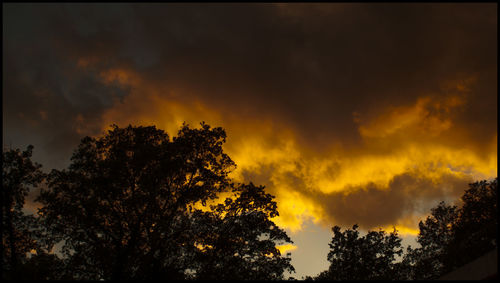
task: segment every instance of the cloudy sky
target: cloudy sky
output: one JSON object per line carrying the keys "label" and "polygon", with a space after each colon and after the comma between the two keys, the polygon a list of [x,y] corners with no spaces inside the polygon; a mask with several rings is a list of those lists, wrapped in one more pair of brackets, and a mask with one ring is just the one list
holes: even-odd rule
{"label": "cloudy sky", "polygon": [[3,147],[24,147],[34,144],[34,159],[43,164],[46,171],[68,167],[70,155],[84,135],[99,136],[112,124],[155,125],[174,136],[184,121],[195,127],[202,121],[225,128],[228,135],[225,149],[238,166],[232,175],[236,180],[264,185],[276,198],[281,216],[275,221],[286,229],[294,242],[292,257],[297,273],[293,276],[315,275],[326,268],[330,229],[334,224],[346,228],[358,223],[363,230],[395,227],[410,242],[418,232],[418,222],[441,200],[456,202],[470,182],[495,177],[497,170],[497,3],[398,4],[338,3],[290,4],[10,4],[3,4]]}

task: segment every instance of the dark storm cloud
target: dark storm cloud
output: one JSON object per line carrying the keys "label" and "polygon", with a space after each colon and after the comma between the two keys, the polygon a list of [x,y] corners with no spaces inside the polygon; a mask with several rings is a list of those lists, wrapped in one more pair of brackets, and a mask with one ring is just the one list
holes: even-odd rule
{"label": "dark storm cloud", "polygon": [[104,85],[96,72],[79,70],[72,55],[76,51],[66,44],[66,40],[70,41],[77,36],[66,37],[68,27],[62,23],[54,30],[51,21],[52,17],[57,17],[58,7],[47,5],[33,5],[4,5],[4,56],[3,95],[4,109],[3,120],[4,134],[3,138],[4,144],[22,145],[35,144],[35,156],[44,160],[44,165],[49,167],[59,167],[66,164],[75,146],[83,135],[99,133],[100,128],[100,115],[103,110],[112,106],[115,98],[123,97],[127,91],[120,86]]}
{"label": "dark storm cloud", "polygon": [[382,189],[373,184],[356,189],[350,194],[344,194],[343,192],[330,194],[320,194],[316,195],[316,202],[324,207],[327,213],[332,218],[324,220],[331,226],[334,224],[345,226],[351,226],[358,223],[363,229],[370,229],[400,224],[401,219],[408,218],[412,220],[423,214],[427,214],[440,201],[444,201],[449,205],[453,204],[460,205],[458,199],[468,187],[472,181],[469,177],[461,178],[451,175],[445,175],[439,183],[432,182],[431,180],[416,177],[406,173],[394,177],[390,183],[388,188]]}
{"label": "dark storm cloud", "polygon": [[[496,73],[496,14],[492,5],[484,4],[320,4],[312,5],[298,4],[282,5],[260,4],[158,4],[80,4],[6,5],[6,41],[15,46],[17,51],[10,53],[8,44],[6,57],[24,57],[26,51],[33,55],[29,69],[48,64],[53,66],[43,72],[54,76],[58,62],[81,56],[99,56],[109,65],[131,65],[147,77],[164,83],[189,89],[213,107],[249,112],[253,115],[275,115],[295,126],[306,136],[316,142],[328,142],[335,138],[350,140],[358,137],[352,117],[353,110],[362,113],[381,105],[410,103],[421,93],[439,91],[439,85],[442,81],[459,78],[461,74],[476,73],[483,84],[476,86],[482,90],[475,94],[472,111],[486,105],[489,109],[474,117],[488,127],[478,134],[491,134],[491,121],[496,112],[491,103],[482,103],[497,92],[490,80]],[[21,41],[32,48],[22,51],[16,48]],[[49,56],[55,52],[49,62],[37,62]]]}
{"label": "dark storm cloud", "polygon": [[[496,4],[364,3],[270,4],[177,4],[166,3],[129,4],[3,4],[4,27],[3,142],[16,146],[31,143],[47,168],[67,165],[71,153],[82,136],[98,134],[103,127],[103,114],[135,94],[139,100],[144,85],[160,89],[164,98],[189,103],[196,101],[225,117],[239,117],[233,124],[243,121],[272,121],[289,128],[297,142],[296,151],[311,153],[313,157],[299,155],[297,168],[286,171],[281,164],[251,160],[247,162],[261,170],[254,172],[243,166],[243,177],[267,186],[273,194],[283,193],[282,183],[309,198],[328,214],[328,220],[349,224],[354,221],[366,226],[390,224],[401,215],[411,215],[407,211],[420,209],[416,202],[436,200],[446,196],[458,196],[457,190],[468,179],[444,175],[440,177],[445,187],[400,171],[396,165],[390,187],[384,189],[377,184],[353,187],[350,194],[345,195],[330,188],[319,188],[305,181],[309,174],[325,167],[314,181],[339,178],[345,170],[355,170],[365,162],[361,155],[371,155],[370,149],[386,157],[385,163],[414,141],[426,142],[426,150],[439,146],[466,151],[467,162],[484,165],[474,156],[488,157],[491,153],[491,142],[497,135],[497,8]],[[409,130],[390,140],[360,134],[360,124],[371,134],[393,122],[392,132],[412,109]],[[102,73],[111,69],[132,71],[143,79],[140,86],[106,81]],[[325,151],[333,144],[339,144],[346,150],[338,155],[339,163],[322,163],[319,169],[311,169],[320,157],[334,159]],[[441,123],[443,135],[433,136],[427,132],[433,120]],[[265,149],[253,148],[263,157],[274,148],[268,145]],[[384,115],[394,119],[373,124],[368,123]],[[432,98],[420,109],[418,103],[423,96]],[[275,158],[288,162],[289,151]],[[363,178],[377,178],[377,171],[367,173]],[[390,116],[392,108],[403,109],[397,116]],[[456,105],[443,98],[460,97]],[[136,113],[131,111],[123,114],[133,120]],[[237,135],[246,129],[227,129]],[[419,121],[427,126],[421,131],[417,126]],[[438,147],[437,152],[455,155]],[[408,164],[416,160],[429,161],[424,158],[409,159]],[[248,137],[242,135],[234,140],[243,140]],[[380,207],[381,202],[392,204]]]}
{"label": "dark storm cloud", "polygon": [[[196,7],[186,6],[168,7],[164,10],[153,7],[142,7],[137,13],[153,35],[162,34],[155,42],[163,49],[161,68],[153,68],[151,76],[190,88],[213,106],[250,111],[256,115],[272,113],[293,125],[314,142],[321,141],[322,134],[325,143],[334,138],[350,140],[358,136],[352,120],[352,111],[363,112],[389,104],[398,105],[412,102],[422,93],[439,92],[442,81],[459,79],[474,72],[481,78],[490,76],[496,72],[496,36],[495,13],[488,6],[458,5],[342,5],[341,10],[334,4],[312,6],[290,5],[294,13],[282,12],[282,8],[269,5],[220,5]],[[482,100],[496,92],[490,81],[482,85],[483,92],[475,94],[474,100]],[[491,111],[478,119],[491,120],[495,111]],[[470,108],[480,107],[480,102]]]}
{"label": "dark storm cloud", "polygon": [[[138,34],[143,35],[143,50],[153,45],[159,61],[150,68],[142,69],[146,77],[185,89],[216,109],[246,113],[250,116],[269,116],[280,119],[292,125],[315,146],[327,144],[333,140],[358,141],[359,137],[352,116],[354,111],[365,114],[388,105],[410,104],[423,93],[442,93],[441,84],[446,81],[463,79],[475,74],[479,79],[469,103],[470,112],[484,107],[488,110],[473,117],[483,125],[475,134],[491,137],[494,130],[495,105],[486,103],[496,94],[496,86],[492,80],[496,75],[496,15],[489,5],[367,4],[342,5],[330,4],[306,5],[217,5],[173,5],[133,6],[133,15],[129,20],[137,23]],[[471,120],[471,116],[464,112],[464,120]]]}

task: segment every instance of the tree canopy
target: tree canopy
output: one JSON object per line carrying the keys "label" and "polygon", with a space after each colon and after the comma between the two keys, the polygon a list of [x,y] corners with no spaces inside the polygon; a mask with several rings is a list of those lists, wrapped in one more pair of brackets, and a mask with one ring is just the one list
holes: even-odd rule
{"label": "tree canopy", "polygon": [[401,238],[398,237],[396,230],[388,234],[384,231],[369,231],[365,236],[359,237],[358,225],[354,225],[351,229],[346,229],[343,233],[338,225],[331,228],[334,235],[330,244],[329,243],[330,251],[327,258],[330,263],[329,269],[318,276],[317,279],[322,280],[389,280],[393,278],[394,274],[396,255],[401,255],[403,251],[401,247]]}
{"label": "tree canopy", "polygon": [[[263,187],[233,183],[228,174],[236,165],[223,151],[222,146],[226,138],[225,130],[202,123],[200,129],[192,129],[186,124],[179,131],[177,136],[171,139],[168,134],[153,126],[121,128],[115,125],[101,138],[84,137],[74,153],[68,170],[53,170],[48,177],[49,189],[42,191],[38,199],[43,205],[39,212],[46,223],[64,242],[62,252],[67,262],[67,271],[77,279],[120,279],[203,278],[246,276],[281,279],[285,270],[292,271],[290,259],[282,257],[276,247],[279,242],[291,243],[290,238],[269,219],[279,214],[272,195],[266,194]],[[222,204],[212,205],[222,193],[233,193],[233,197],[228,197]],[[226,270],[222,276],[220,270]]]}
{"label": "tree canopy", "polygon": [[[293,242],[286,233],[271,220],[280,214],[273,196],[267,193],[264,186],[236,183],[228,175],[237,166],[223,150],[226,134],[223,128],[213,128],[202,122],[200,129],[183,125],[174,138],[156,127],[130,126],[123,128],[114,125],[101,137],[84,137],[74,152],[68,168],[44,174],[40,164],[31,161],[33,147],[29,146],[25,151],[15,150],[4,151],[2,157],[2,270],[4,279],[82,279],[86,280],[129,279],[234,279],[283,280],[285,272],[294,272],[290,257],[283,257],[276,246]],[[408,247],[404,254],[397,231],[369,231],[361,237],[357,225],[343,231],[339,226],[334,226],[328,254],[329,268],[311,280],[347,280],[436,279],[497,247],[497,184],[496,180],[473,182],[461,197],[462,205],[449,205],[443,202],[432,208],[428,217],[419,223],[418,248]],[[42,205],[36,216],[24,213],[25,198],[31,189],[42,186],[37,200]],[[54,254],[54,243],[61,245],[61,251]]]}
{"label": "tree canopy", "polygon": [[469,189],[465,191],[461,199],[463,204],[459,207],[441,202],[432,209],[430,215],[423,221],[419,221],[419,233],[417,237],[417,243],[421,246],[416,248],[408,247],[400,261],[395,260],[395,255],[402,256],[401,240],[395,231],[388,235],[381,231],[368,231],[367,235],[360,238],[357,224],[341,233],[341,227],[336,226],[332,228],[334,235],[330,244],[330,251],[328,255],[329,269],[310,279],[323,280],[368,280],[372,279],[413,280],[438,279],[445,274],[468,263],[492,250],[497,247],[497,229],[498,225],[497,194],[498,190],[497,186],[498,178],[491,181],[480,181],[469,184]]}
{"label": "tree canopy", "polygon": [[292,242],[285,232],[269,219],[278,215],[276,202],[272,201],[272,196],[265,193],[263,186],[256,187],[251,183],[247,185],[241,185],[233,189],[236,195],[235,199],[227,198],[224,203],[213,206],[213,212],[203,214],[196,226],[201,230],[200,243],[203,247],[202,252],[198,253],[200,266],[198,266],[199,278],[208,279],[235,279],[266,280],[283,279],[282,274],[283,270],[293,271],[293,267],[289,263],[289,258],[281,257],[279,251],[276,247],[276,243],[288,243]]}
{"label": "tree canopy", "polygon": [[431,209],[431,215],[424,220],[419,222],[419,234],[416,242],[420,244],[420,247],[413,249],[410,247],[405,255],[404,262],[407,266],[407,270],[408,274],[406,274],[407,279],[436,279],[446,271],[444,264],[445,257],[449,256],[447,247],[450,243],[453,236],[452,226],[457,216],[458,212],[457,206],[450,206],[445,204],[445,202],[440,202],[437,206]]}
{"label": "tree canopy", "polygon": [[51,276],[47,272],[36,274],[25,269],[26,266],[36,262],[41,258],[46,256],[51,250],[52,244],[46,230],[33,215],[28,215],[23,212],[26,197],[32,188],[39,186],[43,182],[45,175],[41,169],[41,165],[31,161],[33,146],[29,145],[26,150],[21,152],[19,149],[11,149],[3,152],[2,157],[2,252],[2,270],[4,279],[32,279],[39,278],[44,279]]}
{"label": "tree canopy", "polygon": [[409,251],[406,255],[406,261],[411,267],[413,279],[435,279],[475,259],[497,247],[497,232],[498,222],[497,197],[498,190],[497,186],[498,178],[491,181],[484,180],[469,184],[469,189],[465,191],[461,198],[462,203],[460,207],[448,205],[443,202],[431,210],[431,215],[419,223],[420,232],[416,240],[422,246]]}

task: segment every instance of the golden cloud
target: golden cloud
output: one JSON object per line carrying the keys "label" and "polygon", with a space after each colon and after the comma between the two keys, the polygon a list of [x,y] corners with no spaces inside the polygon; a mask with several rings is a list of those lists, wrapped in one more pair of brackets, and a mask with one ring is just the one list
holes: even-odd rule
{"label": "golden cloud", "polygon": [[[343,146],[333,142],[330,148],[318,154],[311,149],[314,145],[300,144],[292,126],[277,120],[244,118],[226,109],[209,108],[203,100],[183,100],[183,90],[174,90],[148,81],[132,70],[124,69],[111,69],[99,72],[104,83],[118,83],[130,87],[130,94],[121,101],[116,101],[114,106],[103,114],[102,125],[103,130],[113,123],[123,126],[128,124],[143,125],[155,125],[173,135],[185,121],[194,127],[203,120],[211,125],[224,127],[229,135],[225,149],[238,166],[230,176],[241,182],[252,182],[265,185],[276,198],[280,214],[275,220],[277,224],[293,231],[300,230],[304,221],[310,219],[317,223],[332,226],[339,216],[332,215],[326,207],[330,204],[311,195],[317,194],[347,196],[370,185],[380,190],[388,190],[396,176],[410,175],[414,178],[429,180],[436,186],[436,190],[445,190],[441,184],[445,175],[462,180],[490,178],[497,175],[496,139],[491,141],[487,157],[475,152],[473,148],[448,146],[448,132],[455,130],[453,116],[466,102],[466,92],[470,90],[466,84],[455,85],[455,92],[440,99],[428,95],[418,98],[414,104],[388,107],[369,119],[357,113],[355,117],[363,143],[350,146]],[[415,217],[423,215],[410,211],[406,216],[402,215],[393,223],[386,223],[385,229],[396,226],[401,233],[415,235],[417,231]]]}

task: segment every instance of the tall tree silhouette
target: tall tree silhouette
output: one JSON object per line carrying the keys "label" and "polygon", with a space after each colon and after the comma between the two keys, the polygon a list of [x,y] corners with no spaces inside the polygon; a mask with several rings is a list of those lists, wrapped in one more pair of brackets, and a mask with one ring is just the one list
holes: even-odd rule
{"label": "tall tree silhouette", "polygon": [[491,181],[484,180],[470,184],[468,189],[461,198],[463,204],[460,210],[456,220],[453,224],[453,235],[452,239],[447,247],[447,256],[444,263],[451,269],[459,267],[492,250],[498,246],[498,210],[497,206],[498,200],[498,178]]}
{"label": "tall tree silhouette", "polygon": [[13,149],[3,152],[2,159],[2,240],[2,277],[5,279],[13,279],[25,275],[24,266],[29,259],[27,255],[32,252],[39,254],[46,253],[51,247],[47,244],[43,229],[39,224],[37,219],[32,215],[26,215],[22,210],[25,203],[25,198],[28,194],[31,188],[39,186],[43,180],[45,175],[41,170],[41,165],[31,161],[33,146],[29,145],[26,150],[22,152],[18,149]]}
{"label": "tall tree silhouette", "polygon": [[458,214],[458,210],[457,206],[452,206],[448,205],[444,202],[440,202],[436,207],[431,209],[431,215],[424,220],[419,222],[419,234],[416,242],[420,244],[420,247],[413,249],[410,246],[402,262],[409,267],[405,270],[409,273],[405,275],[405,279],[436,279],[447,270],[444,264],[445,259],[448,255],[448,247],[453,237],[453,224],[456,220]]}
{"label": "tall tree silhouette", "polygon": [[485,180],[469,184],[469,189],[465,191],[461,198],[462,202],[461,207],[447,205],[443,202],[431,210],[431,215],[424,221],[419,223],[420,231],[417,241],[421,247],[409,251],[405,257],[405,261],[411,266],[410,279],[435,279],[475,259],[497,247],[498,211],[497,207],[498,195],[497,179],[490,181]]}
{"label": "tall tree silhouette", "polygon": [[[235,186],[227,175],[236,165],[223,151],[222,146],[226,138],[225,130],[202,123],[200,129],[192,129],[184,124],[172,141],[167,134],[153,126],[120,128],[114,124],[105,136],[98,138],[84,137],[73,155],[71,164],[67,170],[53,170],[48,177],[49,189],[42,191],[38,199],[44,206],[39,210],[52,231],[64,239],[62,251],[67,262],[67,270],[78,279],[143,279],[211,277],[204,271],[208,261],[218,260],[221,266],[233,266],[225,255],[236,258],[236,254],[227,252],[235,248],[232,244],[242,240],[250,243],[259,242],[254,234],[230,232],[222,227],[236,225],[228,220],[236,206],[230,206],[231,200],[226,200],[225,205],[209,207],[206,202],[214,200],[222,193],[240,192],[236,199],[240,199],[244,191],[259,191],[246,186]],[[267,221],[277,212],[271,196],[260,191],[249,195],[249,200],[239,202],[240,207],[260,215],[259,221]],[[281,260],[279,254],[274,253],[270,256],[275,259],[273,272],[279,273],[290,267],[289,259]],[[269,246],[254,246],[246,254],[261,253],[261,259],[268,256]],[[275,227],[267,222],[265,228],[261,222],[256,232],[262,235]],[[270,240],[291,241],[284,232]],[[239,213],[241,221],[247,218]],[[247,262],[255,262],[255,257]]]}

